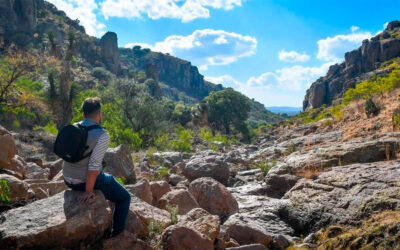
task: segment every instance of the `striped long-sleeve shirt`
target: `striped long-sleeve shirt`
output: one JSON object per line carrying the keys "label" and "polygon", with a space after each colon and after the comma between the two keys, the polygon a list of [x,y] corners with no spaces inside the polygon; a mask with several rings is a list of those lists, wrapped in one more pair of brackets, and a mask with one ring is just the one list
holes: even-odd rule
{"label": "striped long-sleeve shirt", "polygon": [[97,143],[93,150],[89,160],[88,170],[91,171],[98,171],[100,170],[102,166],[102,162],[106,151],[109,145],[109,134],[105,131],[99,138]]}

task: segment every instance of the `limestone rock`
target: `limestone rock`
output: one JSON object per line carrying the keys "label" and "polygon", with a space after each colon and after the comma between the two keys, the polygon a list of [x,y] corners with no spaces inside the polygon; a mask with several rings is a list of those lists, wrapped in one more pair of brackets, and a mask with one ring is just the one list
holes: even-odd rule
{"label": "limestone rock", "polygon": [[152,250],[154,249],[141,240],[136,238],[134,234],[127,232],[129,231],[123,231],[123,232],[115,237],[105,240],[103,244],[103,249],[106,250],[122,249],[139,250]]}
{"label": "limestone rock", "polygon": [[21,201],[25,201],[29,200],[33,198],[35,194],[34,192],[25,181],[20,180],[16,177],[4,174],[0,174],[0,180],[6,180],[8,186],[11,193],[7,196],[10,198],[10,203],[12,204]]}
{"label": "limestone rock", "polygon": [[17,150],[14,139],[8,131],[2,128],[0,128],[0,169],[7,169],[12,170],[12,163],[11,161],[16,154]]}
{"label": "limestone rock", "polygon": [[230,168],[229,164],[225,162],[223,158],[215,155],[207,155],[199,154],[193,156],[185,165],[182,170],[182,174],[191,181],[192,181],[198,178],[205,177],[210,177],[220,182],[226,186],[228,180],[230,176]]}
{"label": "limestone rock", "polygon": [[157,206],[158,204],[159,199],[166,193],[170,191],[171,191],[171,189],[169,185],[166,181],[156,181],[150,183],[151,190],[153,197],[153,205]]}
{"label": "limestone rock", "polygon": [[209,214],[205,209],[198,208],[193,209],[184,216],[180,217],[178,224],[189,228],[194,229],[202,234],[206,235],[210,240],[214,242],[219,235],[220,231],[220,220],[218,216]]}
{"label": "limestone rock", "polygon": [[198,203],[196,201],[190,193],[186,190],[173,190],[163,195],[160,199],[158,203],[158,207],[162,209],[166,209],[167,205],[176,206],[178,206],[178,214],[183,215],[187,213],[191,210],[199,207]]}
{"label": "limestone rock", "polygon": [[48,179],[50,170],[48,169],[44,169],[39,166],[35,163],[31,162],[29,162],[24,166],[25,170],[25,178],[30,179]]}
{"label": "limestone rock", "polygon": [[106,32],[108,33],[104,34],[100,40],[101,52],[102,58],[107,67],[115,74],[118,72],[119,68],[119,54],[118,47],[117,34],[113,32]]}
{"label": "limestone rock", "polygon": [[202,208],[206,210],[211,214],[220,216],[223,219],[234,213],[238,211],[238,203],[229,191],[220,183],[213,179],[209,177],[205,177],[194,180],[189,187],[189,191],[193,196],[200,206]]}
{"label": "limestone rock", "polygon": [[133,194],[144,201],[151,205],[153,204],[153,198],[151,190],[150,184],[147,179],[141,179],[139,182],[133,185],[126,185],[125,188]]}
{"label": "limestone rock", "polygon": [[105,154],[104,158],[105,164],[104,171],[111,174],[115,177],[119,178],[123,177],[126,181],[126,184],[130,184],[136,182],[136,176],[134,170],[134,166],[132,158],[128,149],[125,146],[121,145],[115,148],[109,148]]}
{"label": "limestone rock", "polygon": [[29,183],[30,187],[35,193],[35,198],[37,199],[41,199],[49,197],[68,189],[69,188],[65,185],[64,181],[51,181],[45,180],[39,181],[34,180]]}
{"label": "limestone rock", "polygon": [[171,222],[170,218],[170,214],[166,211],[153,206],[149,204],[134,196],[132,196],[131,199],[130,210],[131,212],[136,214],[144,225],[148,226],[151,220],[154,220],[159,223],[163,225],[164,228],[168,226],[169,226],[170,222]]}
{"label": "limestone rock", "polygon": [[162,237],[162,245],[164,250],[213,250],[213,242],[206,236],[193,229],[183,226],[175,225],[169,227],[163,232]]}
{"label": "limestone rock", "polygon": [[50,180],[54,178],[62,169],[62,164],[63,160],[61,159],[57,159],[59,160],[44,163],[43,166],[44,168],[48,168],[49,170],[49,178]]}
{"label": "limestone rock", "polygon": [[49,248],[79,248],[88,247],[96,245],[103,236],[104,231],[111,225],[111,212],[104,197],[100,191],[95,191],[96,195],[96,199],[90,204],[80,204],[77,199],[82,192],[68,190],[54,196],[34,202],[26,206],[10,210],[1,215],[0,224],[0,244],[2,248],[34,248],[38,249]]}

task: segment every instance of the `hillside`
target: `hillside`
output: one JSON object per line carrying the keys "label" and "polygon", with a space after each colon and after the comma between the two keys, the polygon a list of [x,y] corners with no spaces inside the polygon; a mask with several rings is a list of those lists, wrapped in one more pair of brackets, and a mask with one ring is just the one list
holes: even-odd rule
{"label": "hillside", "polygon": [[322,77],[313,83],[307,91],[303,104],[303,109],[306,110],[314,108],[318,108],[324,105],[330,105],[338,99],[342,98],[347,89],[355,87],[359,82],[372,77],[373,75],[380,74],[379,69],[382,63],[389,60],[400,56],[400,21],[393,21],[389,23],[384,31],[368,40],[364,40],[361,47],[345,54],[345,61],[340,64],[336,64],[330,67],[326,76]]}

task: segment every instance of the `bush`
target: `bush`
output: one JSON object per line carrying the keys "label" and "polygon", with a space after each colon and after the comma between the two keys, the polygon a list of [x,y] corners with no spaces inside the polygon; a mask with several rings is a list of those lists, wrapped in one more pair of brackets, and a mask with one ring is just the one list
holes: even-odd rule
{"label": "bush", "polygon": [[266,176],[269,171],[272,167],[276,166],[277,163],[275,159],[274,158],[271,162],[267,161],[261,161],[261,162],[250,165],[251,168],[259,168],[261,171],[264,177]]}
{"label": "bush", "polygon": [[398,107],[397,107],[393,113],[392,117],[392,121],[393,129],[400,128],[400,106]]}
{"label": "bush", "polygon": [[124,186],[126,182],[126,178],[124,177],[116,177],[115,180],[123,186]]}
{"label": "bush", "polygon": [[395,88],[399,87],[400,83],[400,65],[395,62],[389,65],[392,70],[387,76],[374,77],[370,79],[357,84],[355,88],[348,89],[345,93],[342,103],[345,105],[349,104],[352,100],[362,99],[366,100],[371,98],[372,96],[384,93],[394,89]]}
{"label": "bush", "polygon": [[366,101],[365,106],[365,110],[367,117],[377,116],[380,112],[380,109],[375,103],[372,99],[373,98],[370,98]]}
{"label": "bush", "polygon": [[0,203],[6,203],[10,202],[10,200],[9,196],[11,192],[9,187],[8,184],[7,180],[2,179],[1,181],[0,179]]}
{"label": "bush", "polygon": [[92,76],[94,77],[101,81],[108,81],[112,79],[113,75],[112,73],[102,67],[95,67],[94,69],[93,67]]}
{"label": "bush", "polygon": [[175,150],[179,151],[180,152],[191,152],[192,150],[191,144],[191,140],[193,132],[187,129],[186,129],[182,126],[178,126],[177,130],[176,128],[176,133],[178,137],[178,140],[175,140],[171,142],[171,147]]}
{"label": "bush", "polygon": [[173,206],[169,204],[166,206],[166,210],[170,213],[171,225],[176,225],[178,222],[178,216],[179,206],[177,206],[179,205]]}

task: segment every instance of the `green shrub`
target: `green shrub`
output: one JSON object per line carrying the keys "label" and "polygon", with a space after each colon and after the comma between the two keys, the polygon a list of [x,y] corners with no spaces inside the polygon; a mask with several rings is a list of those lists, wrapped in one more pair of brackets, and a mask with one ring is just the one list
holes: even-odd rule
{"label": "green shrub", "polygon": [[57,131],[56,124],[52,121],[54,120],[50,120],[43,128],[46,132],[51,134],[56,135],[58,134],[58,129]]}
{"label": "green shrub", "polygon": [[366,101],[365,106],[365,110],[367,117],[376,116],[379,114],[380,110],[380,109],[375,103],[372,99],[373,98],[370,98]]}
{"label": "green shrub", "polygon": [[263,161],[253,164],[250,165],[251,168],[259,168],[264,176],[266,176],[270,169],[274,167],[277,163],[275,159],[271,160],[273,161]]}
{"label": "green shrub", "polygon": [[162,166],[161,166],[158,171],[158,178],[159,180],[163,180],[168,174],[169,176],[169,174],[171,170],[169,168]]}
{"label": "green shrub", "polygon": [[9,196],[11,192],[9,187],[8,184],[7,180],[3,179],[1,179],[0,182],[0,203],[8,203],[12,200],[10,200]]}
{"label": "green shrub", "polygon": [[349,104],[352,100],[362,99],[366,100],[376,95],[384,93],[394,89],[395,88],[399,87],[400,83],[400,65],[396,63],[391,64],[392,71],[386,76],[374,77],[370,79],[357,84],[355,88],[348,89],[345,93],[342,103],[345,105]]}
{"label": "green shrub", "polygon": [[21,126],[19,121],[18,120],[14,120],[12,124],[12,127],[15,129],[21,128],[19,127]]}
{"label": "green shrub", "polygon": [[169,134],[166,133],[161,135],[155,140],[155,144],[154,142],[156,148],[161,151],[165,151],[169,149],[170,145],[170,141]]}
{"label": "green shrub", "polygon": [[179,205],[173,206],[169,204],[166,206],[166,210],[170,213],[171,225],[176,225],[178,222],[178,216],[179,206],[177,206]]}
{"label": "green shrub", "polygon": [[180,152],[191,152],[192,150],[191,144],[191,140],[193,132],[181,126],[178,126],[177,130],[176,128],[176,133],[178,137],[178,140],[175,140],[171,142],[171,147],[175,150],[179,151]]}
{"label": "green shrub", "polygon": [[400,128],[400,106],[398,107],[397,107],[393,113],[392,118],[392,124],[394,129],[396,128]]}
{"label": "green shrub", "polygon": [[126,182],[126,178],[124,177],[115,177],[115,180],[123,186],[124,186]]}

